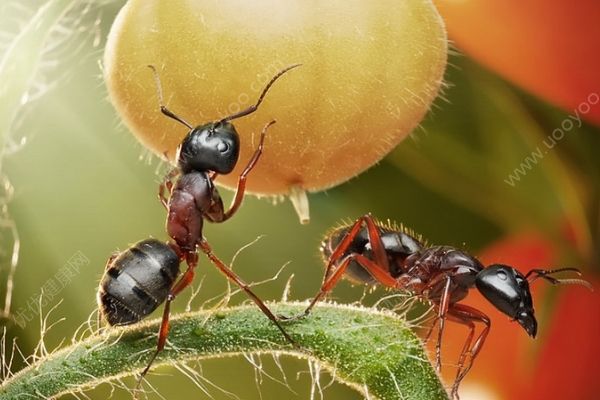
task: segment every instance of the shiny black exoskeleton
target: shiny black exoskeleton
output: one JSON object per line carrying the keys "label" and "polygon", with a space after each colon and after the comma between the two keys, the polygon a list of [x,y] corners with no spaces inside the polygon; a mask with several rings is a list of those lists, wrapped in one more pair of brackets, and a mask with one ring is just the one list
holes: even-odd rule
{"label": "shiny black exoskeleton", "polygon": [[148,239],[139,242],[122,252],[112,256],[107,263],[104,274],[101,280],[97,296],[100,311],[105,320],[111,325],[126,325],[136,323],[154,311],[158,306],[164,302],[179,272],[179,257],[170,246],[155,239]]}
{"label": "shiny black exoskeleton", "polygon": [[[369,215],[365,215],[351,224],[346,224],[331,231],[320,246],[326,265],[325,277],[320,290],[300,317],[308,315],[315,304],[333,288],[341,278],[345,277],[357,283],[372,285],[379,284],[389,288],[407,291],[432,303],[437,308],[438,334],[436,349],[436,365],[439,371],[441,367],[441,343],[446,319],[465,325],[470,331],[459,360],[457,373],[451,395],[456,397],[459,384],[468,372],[485,341],[491,326],[489,317],[477,309],[460,303],[474,287],[496,308],[520,324],[530,337],[536,337],[537,325],[529,284],[540,277],[553,284],[578,284],[591,288],[589,282],[579,279],[558,279],[551,276],[555,273],[569,271],[580,273],[576,268],[565,268],[553,270],[533,269],[524,275],[512,266],[497,264],[485,266],[476,258],[461,250],[448,246],[428,246],[404,228],[378,222]],[[475,337],[475,323],[483,323],[483,330]]]}
{"label": "shiny black exoskeleton", "polygon": [[[231,217],[238,209],[243,197],[246,176],[259,158],[266,130],[273,122],[267,124],[262,134],[259,148],[243,174],[232,207],[226,211],[221,197],[213,182],[215,174],[228,174],[235,168],[239,157],[239,136],[232,123],[218,121],[199,126],[190,131],[177,149],[177,168],[167,178],[160,191],[160,197],[168,212],[166,227],[169,235],[184,254],[188,263],[193,263],[198,244],[202,237],[204,219],[214,222],[223,222]],[[165,187],[170,191],[170,197],[165,199],[164,192]],[[179,175],[175,183],[171,182],[172,176]]]}
{"label": "shiny black exoskeleton", "polygon": [[537,331],[537,323],[534,313],[533,303],[527,277],[532,275],[532,271],[525,276],[511,266],[499,264],[492,264],[479,272],[476,277],[475,284],[478,290],[482,293],[484,297],[500,311],[509,316],[512,320],[516,320],[531,337],[535,338]]}
{"label": "shiny black exoskeleton", "polygon": [[[535,317],[532,299],[527,278],[513,267],[500,264],[494,264],[484,267],[479,260],[465,252],[449,246],[424,246],[421,242],[406,231],[393,229],[377,224],[380,239],[388,259],[389,275],[396,280],[395,287],[400,283],[407,286],[402,288],[418,293],[435,303],[440,303],[446,282],[438,278],[439,274],[446,274],[450,277],[449,302],[453,304],[465,298],[469,290],[476,287],[488,301],[500,311],[519,323],[531,337],[535,337],[537,332],[537,322]],[[352,254],[361,254],[373,260],[373,250],[369,240],[367,227],[363,227],[351,242],[341,257],[347,257]],[[355,259],[351,259],[345,272],[347,278],[357,283],[372,285],[379,283],[377,279]],[[322,243],[321,252],[325,259],[329,260],[336,248],[351,228],[347,226],[336,230]],[[405,280],[410,276],[410,282]]]}
{"label": "shiny black exoskeleton", "polygon": [[213,171],[220,174],[227,174],[231,172],[237,163],[239,156],[239,152],[240,144],[239,135],[233,124],[226,121],[221,121],[217,122],[213,122],[199,126],[191,130],[179,146],[176,158],[178,166],[184,174],[193,171]]}

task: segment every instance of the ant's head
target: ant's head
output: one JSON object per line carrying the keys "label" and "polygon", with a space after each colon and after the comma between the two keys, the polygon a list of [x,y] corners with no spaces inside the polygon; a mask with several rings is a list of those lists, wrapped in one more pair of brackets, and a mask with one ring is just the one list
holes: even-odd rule
{"label": "ant's head", "polygon": [[177,164],[184,174],[193,171],[212,171],[222,174],[228,174],[233,170],[238,160],[240,148],[239,136],[232,123],[219,121],[199,126],[191,130],[178,147],[177,156]]}
{"label": "ant's head", "polygon": [[478,273],[475,284],[478,289],[496,308],[518,322],[531,337],[535,337],[537,330],[537,322],[535,318],[529,284],[540,277],[554,285],[563,284],[573,284],[582,285],[593,291],[592,285],[585,280],[576,278],[558,279],[550,275],[562,272],[570,271],[582,275],[577,268],[564,268],[552,270],[532,269],[525,276],[511,266],[499,264],[492,264]]}
{"label": "ant's head", "polygon": [[476,286],[483,295],[489,301],[499,310],[518,322],[522,326],[529,336],[535,337],[537,330],[537,322],[535,318],[531,294],[527,278],[514,268],[510,266],[499,264],[492,264],[478,273],[476,280]]}

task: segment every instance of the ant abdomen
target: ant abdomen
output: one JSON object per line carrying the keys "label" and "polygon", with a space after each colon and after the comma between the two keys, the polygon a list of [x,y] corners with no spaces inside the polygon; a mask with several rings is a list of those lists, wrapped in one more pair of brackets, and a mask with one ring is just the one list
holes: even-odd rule
{"label": "ant abdomen", "polygon": [[155,239],[148,239],[139,242],[122,252],[110,258],[101,281],[98,293],[98,302],[101,315],[111,325],[126,325],[138,322],[151,313],[161,304],[165,301],[171,287],[179,272],[179,258],[173,249],[168,245]]}

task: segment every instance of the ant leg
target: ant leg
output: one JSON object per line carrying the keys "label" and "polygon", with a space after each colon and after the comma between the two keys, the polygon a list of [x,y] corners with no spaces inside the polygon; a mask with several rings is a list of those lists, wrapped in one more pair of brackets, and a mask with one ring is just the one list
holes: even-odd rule
{"label": "ant leg", "polygon": [[164,106],[162,87],[158,73],[154,65],[147,65],[152,70],[154,77],[156,85],[158,98],[159,98],[159,107],[162,114],[179,122],[184,125],[190,129],[193,129],[193,126],[187,122],[182,118],[178,116]]}
{"label": "ant leg", "polygon": [[266,133],[267,129],[276,122],[273,120],[265,125],[261,133],[259,144],[253,155],[245,168],[239,177],[235,195],[231,205],[227,212],[224,213],[222,218],[219,222],[225,221],[232,217],[239,208],[243,200],[245,191],[247,176],[255,166],[261,155],[263,150]]}
{"label": "ant leg", "polygon": [[221,123],[229,121],[251,114],[256,111],[262,102],[267,92],[277,79],[290,70],[299,66],[303,64],[294,64],[285,68],[277,73],[267,84],[263,90],[256,103],[248,108],[221,119],[218,123]]}
{"label": "ant leg", "polygon": [[165,190],[170,195],[173,185],[172,180],[179,172],[179,169],[174,168],[166,174],[163,180],[159,186],[158,197],[162,205],[168,210],[168,200],[165,194]]}
{"label": "ant leg", "polygon": [[423,340],[426,344],[429,340],[433,332],[435,325],[437,322],[438,317],[436,316],[432,322],[430,327],[427,332]]}
{"label": "ant leg", "polygon": [[[327,264],[321,288],[318,294],[314,297],[309,305],[302,314],[292,317],[279,316],[283,320],[295,320],[307,316],[316,303],[332,289],[341,277],[347,266],[350,261],[349,257],[353,257],[358,259],[359,254],[351,254],[345,257],[342,257],[358,234],[364,223],[367,225],[369,240],[372,246],[375,258],[374,262],[361,256],[365,260],[364,263],[372,266],[373,270],[383,270],[377,275],[381,277],[383,283],[389,286],[396,287],[396,280],[393,284],[387,278],[394,279],[389,276],[389,265],[381,239],[379,230],[369,213],[357,219],[332,253]],[[340,265],[332,275],[332,269],[335,264]],[[369,269],[367,265],[362,265],[366,268]],[[385,283],[386,281],[390,284]]]}
{"label": "ant leg", "polygon": [[201,249],[211,261],[227,278],[233,282],[250,297],[250,298],[260,309],[276,326],[281,332],[287,341],[296,347],[297,347],[295,342],[284,329],[279,322],[277,318],[265,304],[251,289],[247,284],[215,255],[214,254],[209,244],[203,239],[198,243]]}
{"label": "ant leg", "polygon": [[[451,279],[448,275],[445,278],[446,281],[440,300],[437,319],[439,323],[438,338],[436,345],[436,369],[439,373],[441,370],[441,350],[442,338],[445,325],[445,321],[450,302],[450,289]],[[431,282],[429,286],[431,287],[435,282]]]}
{"label": "ant leg", "polygon": [[371,244],[376,263],[382,268],[389,271],[389,265],[386,253],[382,243],[379,230],[370,214],[366,214],[356,220],[348,232],[340,242],[330,256],[329,261],[326,267],[325,278],[329,276],[332,266],[338,262],[342,256],[348,249],[362,228],[364,222],[367,226],[369,241]]}
{"label": "ant leg", "polygon": [[290,320],[295,320],[307,316],[319,300],[331,291],[341,278],[351,261],[355,261],[367,270],[377,281],[386,286],[396,288],[397,286],[397,280],[390,275],[389,272],[380,267],[377,263],[360,254],[352,253],[343,258],[337,268],[331,272],[330,276],[325,281],[322,285],[320,290],[310,303],[303,313],[294,317],[284,317],[280,316],[281,319]]}
{"label": "ant leg", "polygon": [[141,384],[141,383],[151,367],[159,353],[164,349],[168,336],[170,327],[169,323],[170,313],[170,305],[171,303],[179,293],[192,283],[195,274],[194,270],[197,264],[198,257],[196,253],[186,253],[185,255],[188,267],[181,278],[173,285],[168,295],[166,300],[159,332],[156,351],[155,352],[142,372],[139,377],[135,389],[136,394]]}
{"label": "ant leg", "polygon": [[[458,387],[471,368],[476,357],[480,351],[488,335],[491,325],[489,317],[478,310],[469,306],[460,304],[453,304],[448,311],[448,318],[454,321],[467,326],[470,331],[460,356],[455,381],[452,386],[451,397],[457,397]],[[474,336],[475,330],[475,326],[474,322],[480,322],[484,324],[484,328],[475,341],[472,347],[471,346]]]}
{"label": "ant leg", "polygon": [[338,282],[343,275],[349,264],[353,260],[349,257],[345,257],[336,269],[332,270],[334,271],[330,273],[329,269],[326,274],[326,278],[323,283],[319,291],[311,301],[303,313],[293,317],[287,317],[279,314],[279,319],[283,320],[288,321],[296,320],[308,316],[310,312],[317,302],[323,298]]}

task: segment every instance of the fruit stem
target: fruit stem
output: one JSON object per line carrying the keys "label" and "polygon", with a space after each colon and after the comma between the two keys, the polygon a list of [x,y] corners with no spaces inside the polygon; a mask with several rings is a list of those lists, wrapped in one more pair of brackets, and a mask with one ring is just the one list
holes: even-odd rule
{"label": "fruit stem", "polygon": [[289,197],[300,220],[300,224],[308,224],[310,221],[309,208],[309,204],[308,197],[306,192],[300,185],[294,185],[290,188]]}

